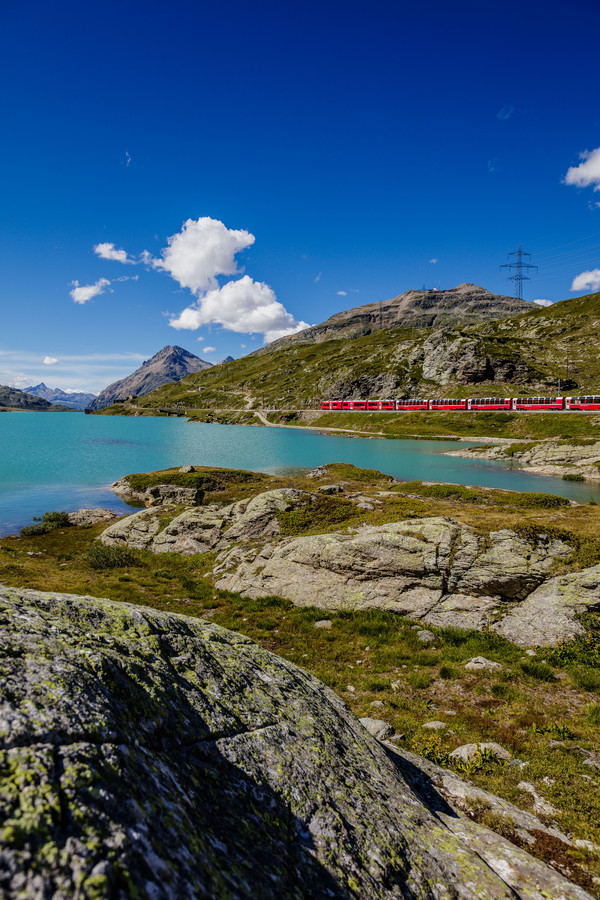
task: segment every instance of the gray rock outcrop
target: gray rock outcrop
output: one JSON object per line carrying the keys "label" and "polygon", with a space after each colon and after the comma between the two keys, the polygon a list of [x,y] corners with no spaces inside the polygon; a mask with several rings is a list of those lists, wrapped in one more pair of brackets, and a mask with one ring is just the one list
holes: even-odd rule
{"label": "gray rock outcrop", "polygon": [[584,900],[588,894],[498,835],[459,816],[445,816],[439,798],[426,801],[385,748],[361,727],[341,700],[317,680],[241,636],[202,621],[91,598],[0,588],[0,658],[2,667],[0,733],[0,807],[2,811],[0,889],[6,900],[28,897],[95,898],[261,898],[406,898],[470,900],[551,896],[556,900]]}
{"label": "gray rock outcrop", "polygon": [[580,475],[588,481],[600,481],[600,441],[590,441],[589,443],[571,444],[567,441],[548,440],[546,441],[533,441],[529,444],[520,444],[516,449],[508,443],[493,447],[471,448],[448,452],[444,455],[472,458],[502,460],[525,467],[532,472],[549,476]]}
{"label": "gray rock outcrop", "polygon": [[[507,615],[502,605],[509,601],[516,608],[543,583],[554,584],[548,577],[555,560],[569,556],[573,548],[559,540],[539,541],[535,546],[508,529],[481,535],[470,527],[446,518],[435,517],[360,528],[355,534],[336,533],[287,539],[257,547],[235,547],[228,553],[223,553],[215,572],[220,575],[216,586],[252,597],[276,594],[300,605],[312,605],[326,609],[380,607],[408,615],[435,626],[454,625],[466,628],[480,628],[494,623],[498,616]],[[600,604],[600,592],[591,586],[580,593],[579,605],[560,606],[565,615],[574,617],[582,608]],[[530,635],[520,638],[516,624],[512,640],[530,646],[533,642]],[[556,625],[548,624],[545,636],[556,633]]]}
{"label": "gray rock outcrop", "polygon": [[312,495],[307,492],[286,488],[282,488],[264,492],[250,499],[246,499],[221,507],[213,504],[187,510],[172,519],[166,527],[162,519],[165,509],[148,509],[122,519],[103,532],[100,540],[107,545],[125,545],[137,549],[147,549],[154,553],[173,552],[186,555],[224,549],[235,542],[271,538],[281,533],[276,513],[311,503]]}

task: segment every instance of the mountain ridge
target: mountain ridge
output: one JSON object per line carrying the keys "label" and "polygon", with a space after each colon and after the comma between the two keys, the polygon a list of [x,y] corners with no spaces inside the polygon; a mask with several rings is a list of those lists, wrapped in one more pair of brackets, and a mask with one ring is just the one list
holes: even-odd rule
{"label": "mountain ridge", "polygon": [[94,411],[98,411],[117,402],[122,402],[131,396],[140,397],[166,384],[179,381],[188,375],[212,367],[212,364],[196,356],[189,351],[175,345],[167,345],[149,359],[144,361],[141,366],[128,376],[110,384],[100,392],[87,408]]}
{"label": "mountain ridge", "polygon": [[80,410],[85,409],[97,396],[90,392],[66,392],[59,388],[49,388],[43,381],[37,385],[28,387],[23,389],[25,392],[48,401],[53,404],[57,404]]}

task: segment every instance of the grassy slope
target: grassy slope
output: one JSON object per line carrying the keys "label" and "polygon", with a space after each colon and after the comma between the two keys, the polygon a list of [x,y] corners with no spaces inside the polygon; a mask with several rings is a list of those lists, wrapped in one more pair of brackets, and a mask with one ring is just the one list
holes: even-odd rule
{"label": "grassy slope", "polygon": [[[596,749],[600,739],[600,639],[580,647],[571,659],[558,653],[542,654],[532,661],[522,650],[492,635],[442,629],[434,646],[422,646],[409,620],[379,611],[328,613],[312,608],[297,608],[275,597],[253,601],[213,589],[209,577],[211,557],[134,552],[134,565],[113,569],[93,569],[86,561],[86,553],[103,527],[59,529],[44,536],[0,539],[0,580],[9,585],[94,595],[207,618],[249,636],[272,651],[307,669],[339,693],[358,716],[369,715],[389,721],[402,737],[399,743],[446,765],[448,751],[466,742],[496,740],[528,764],[526,770],[488,762],[465,773],[472,781],[528,809],[532,798],[517,787],[524,777],[559,811],[555,819],[561,828],[579,838],[600,842],[600,777],[582,762],[585,757],[576,747]],[[396,486],[390,493],[389,478],[347,466],[330,466],[326,479],[345,479],[351,488],[383,502],[374,512],[352,510],[343,498],[325,498],[318,524],[296,518],[283,523],[288,532],[297,534],[427,515],[448,515],[486,531],[510,525],[559,528],[570,531],[579,548],[570,568],[590,565],[600,559],[600,506],[556,506],[547,495],[521,495],[507,492],[424,486],[418,482]],[[314,479],[256,477],[243,481],[218,479],[206,502],[224,502],[284,484],[314,491]],[[464,662],[479,654],[504,664],[500,674],[466,672]],[[589,872],[600,874],[600,860],[579,851],[569,855],[566,865],[580,864]],[[445,720],[449,727],[439,735],[421,727],[432,718]],[[331,629],[314,629],[314,622],[327,616],[333,622]],[[555,859],[554,850],[541,844],[530,850]],[[494,828],[484,808],[472,813]],[[550,742],[558,738],[565,743],[554,748]]]}
{"label": "grassy slope", "polygon": [[[164,386],[141,399],[132,407],[112,407],[107,414],[157,413],[160,408],[179,409],[204,421],[212,420],[259,424],[247,411],[258,408],[274,408],[282,411],[315,409],[320,398],[337,394],[342,386],[353,385],[354,396],[379,393],[368,388],[377,379],[400,385],[397,394],[406,393],[411,384],[423,395],[461,396],[494,394],[507,396],[534,391],[536,384],[561,378],[579,386],[570,388],[570,392],[600,392],[600,357],[590,350],[600,325],[600,293],[581,298],[570,299],[546,308],[536,308],[520,316],[473,326],[446,334],[449,340],[460,336],[475,342],[477,356],[497,360],[524,360],[529,374],[521,383],[436,384],[422,379],[422,366],[408,363],[409,353],[423,346],[431,332],[421,329],[395,329],[378,331],[354,340],[331,340],[316,344],[295,344],[241,359],[190,376],[182,381]],[[511,415],[480,413],[467,416],[437,413],[427,416],[417,413],[391,416],[335,413],[317,419],[315,425],[381,431],[388,436],[457,434],[531,438],[593,436],[599,432],[594,417]],[[313,424],[313,416],[300,415],[299,419],[284,413],[284,418],[295,424]]]}

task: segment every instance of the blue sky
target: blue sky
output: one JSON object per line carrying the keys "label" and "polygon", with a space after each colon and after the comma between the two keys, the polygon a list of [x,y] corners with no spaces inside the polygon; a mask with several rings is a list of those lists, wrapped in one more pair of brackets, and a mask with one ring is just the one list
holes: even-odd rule
{"label": "blue sky", "polygon": [[319,321],[343,308],[392,297],[411,287],[450,287],[469,280],[502,294],[513,291],[499,267],[520,241],[541,270],[525,287],[525,299],[558,300],[600,289],[600,149],[600,100],[594,37],[600,23],[598,0],[575,0],[558,8],[539,2],[345,2],[163,3],[107,0],[101,5],[2,0],[0,7],[1,142],[0,223],[0,383],[23,386],[44,380],[49,386],[98,391],[168,344],[178,344],[211,361],[243,355],[284,330]]}

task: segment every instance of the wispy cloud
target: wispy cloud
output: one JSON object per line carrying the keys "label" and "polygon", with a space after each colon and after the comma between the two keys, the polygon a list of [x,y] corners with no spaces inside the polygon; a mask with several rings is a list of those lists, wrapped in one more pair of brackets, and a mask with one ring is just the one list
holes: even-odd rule
{"label": "wispy cloud", "polygon": [[320,272],[315,276],[314,281],[316,283],[317,283],[321,280],[322,274],[322,272]]}
{"label": "wispy cloud", "polygon": [[129,257],[125,250],[116,248],[114,243],[109,242],[105,242],[94,245],[93,249],[97,256],[105,260],[116,261],[125,264],[136,264],[136,260]]}
{"label": "wispy cloud", "polygon": [[110,287],[111,281],[105,278],[101,278],[93,284],[89,285],[80,285],[77,280],[70,282],[74,289],[69,292],[74,302],[82,305],[89,301],[95,297],[102,294]]}
{"label": "wispy cloud", "polygon": [[575,291],[577,292],[586,290],[595,291],[600,290],[600,267],[592,270],[584,271],[574,278],[571,287],[571,291]]}
{"label": "wispy cloud", "polygon": [[216,351],[216,347],[206,346],[203,348],[203,352],[208,353],[212,353]]}
{"label": "wispy cloud", "polygon": [[341,291],[337,291],[337,295],[340,296],[347,296],[348,292],[343,290],[339,290]]}
{"label": "wispy cloud", "polygon": [[513,115],[517,108],[513,104],[508,104],[503,107],[497,112],[496,117],[500,120],[507,120]]}
{"label": "wispy cloud", "polygon": [[132,158],[129,152],[126,149],[125,154],[125,166],[128,167],[130,166],[132,162]]}
{"label": "wispy cloud", "polygon": [[592,186],[595,191],[600,191],[600,146],[592,151],[585,151],[579,155],[583,161],[577,166],[569,168],[564,178],[564,183],[568,185],[573,185],[579,187],[587,187]]}
{"label": "wispy cloud", "polygon": [[49,356],[45,356],[43,360],[43,364],[48,366],[52,366],[57,364],[59,362],[58,358],[53,357]]}
{"label": "wispy cloud", "polygon": [[437,264],[439,261],[439,259],[434,257],[429,260],[430,264]]}
{"label": "wispy cloud", "polygon": [[499,162],[497,158],[493,158],[488,160],[488,165],[487,163],[488,170],[489,172],[493,172],[498,171],[499,167]]}
{"label": "wispy cloud", "polygon": [[[49,356],[45,358],[38,352],[27,350],[14,350],[0,350],[0,383],[20,388],[36,384],[48,378],[48,365],[52,368],[52,387],[60,387],[64,390],[82,390],[96,393],[109,384],[128,375],[153,354],[129,353],[117,353],[107,354],[95,353],[83,355],[62,355],[58,358]],[[47,359],[56,360],[48,364]]]}

